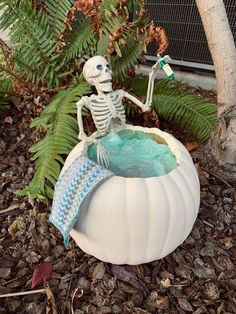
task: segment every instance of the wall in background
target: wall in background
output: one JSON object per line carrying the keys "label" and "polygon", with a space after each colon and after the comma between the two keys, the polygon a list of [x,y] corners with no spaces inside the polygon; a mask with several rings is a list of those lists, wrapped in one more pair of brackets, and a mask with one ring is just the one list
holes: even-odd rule
{"label": "wall in background", "polygon": [[[174,59],[176,60],[176,64],[196,67],[206,69],[213,70],[212,59],[208,47],[200,16],[194,0],[145,0],[147,11],[148,9],[149,14],[158,26],[162,26],[166,30],[170,43],[167,53]],[[232,31],[235,39],[236,39],[236,0],[224,0]],[[148,51],[148,59],[152,60],[155,55],[156,46],[151,45]]]}

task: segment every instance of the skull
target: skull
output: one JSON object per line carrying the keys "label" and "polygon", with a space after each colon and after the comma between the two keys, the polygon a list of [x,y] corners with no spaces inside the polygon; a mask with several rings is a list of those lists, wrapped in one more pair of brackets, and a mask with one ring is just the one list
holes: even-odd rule
{"label": "skull", "polygon": [[89,85],[95,86],[98,92],[103,92],[107,93],[112,91],[112,71],[110,66],[105,58],[101,56],[95,56],[91,58],[85,63],[85,64],[83,68],[83,74],[85,78]]}

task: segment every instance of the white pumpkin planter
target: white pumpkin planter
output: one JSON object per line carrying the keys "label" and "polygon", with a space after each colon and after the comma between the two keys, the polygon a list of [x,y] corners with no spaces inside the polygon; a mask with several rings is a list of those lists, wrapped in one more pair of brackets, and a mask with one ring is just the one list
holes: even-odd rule
{"label": "white pumpkin planter", "polygon": [[[159,177],[139,178],[128,178],[117,176],[113,176],[99,186],[83,203],[79,220],[69,234],[83,251],[96,257],[101,260],[115,264],[140,264],[163,258],[176,249],[187,237],[191,231],[198,213],[200,198],[200,189],[198,176],[190,155],[183,145],[171,135],[156,128],[148,128],[126,125],[126,128],[156,134],[165,139],[172,152],[176,156],[179,166],[168,174]],[[67,158],[61,173],[63,173],[74,160],[83,151],[85,142],[81,141],[72,151]]]}
{"label": "white pumpkin planter", "polygon": [[[168,56],[159,59],[150,72],[145,105],[134,96],[123,90],[112,91],[112,71],[107,61],[102,56],[95,56],[86,62],[83,69],[84,76],[88,83],[96,87],[97,95],[84,96],[77,102],[78,114],[79,136],[81,142],[74,148],[65,161],[61,174],[69,167],[78,156],[85,153],[88,143],[94,142],[97,146],[97,154],[98,160],[101,164],[108,165],[108,156],[97,140],[102,136],[117,131],[117,120],[121,128],[135,130],[158,135],[165,140],[178,162],[178,167],[165,175],[157,177],[140,178],[129,178],[118,176],[111,177],[96,187],[84,200],[80,208],[80,215],[70,234],[82,250],[104,261],[116,264],[139,264],[163,258],[177,248],[187,237],[191,231],[198,212],[200,199],[200,190],[198,176],[190,155],[184,146],[172,136],[155,128],[144,128],[125,124],[126,119],[122,99],[127,98],[132,101],[144,111],[148,111],[151,105],[155,76],[161,61],[168,61]],[[90,111],[97,130],[90,138],[84,132],[81,110],[85,105]],[[62,210],[62,214],[71,204],[66,203]],[[62,219],[60,214],[57,218],[59,223],[71,215]],[[65,192],[65,198],[67,202],[67,192]],[[64,194],[60,194],[64,202]]]}

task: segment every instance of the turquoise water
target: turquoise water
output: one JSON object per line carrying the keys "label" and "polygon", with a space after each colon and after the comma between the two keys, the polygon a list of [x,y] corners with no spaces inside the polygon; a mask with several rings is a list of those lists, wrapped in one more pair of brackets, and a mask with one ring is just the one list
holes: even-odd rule
{"label": "turquoise water", "polygon": [[[165,175],[174,169],[178,166],[176,159],[167,145],[158,143],[154,140],[155,136],[154,134],[150,134],[139,131],[127,130],[123,130],[114,134],[109,134],[99,139],[100,140],[108,155],[110,164],[108,168],[110,170],[117,176],[130,177],[152,177]],[[88,147],[88,157],[97,163],[97,146],[94,144]]]}

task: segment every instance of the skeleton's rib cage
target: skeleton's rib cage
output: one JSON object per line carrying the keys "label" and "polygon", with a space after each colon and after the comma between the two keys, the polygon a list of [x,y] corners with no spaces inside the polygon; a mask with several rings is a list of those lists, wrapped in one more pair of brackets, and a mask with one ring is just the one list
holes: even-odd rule
{"label": "skeleton's rib cage", "polygon": [[124,95],[124,91],[120,90],[116,90],[108,94],[100,95],[92,95],[89,97],[82,97],[81,101],[84,101],[86,107],[91,111],[92,117],[98,132],[99,137],[100,136],[104,135],[109,132],[110,128],[113,124],[114,121],[124,127],[126,120],[124,107],[122,103],[122,99]]}

